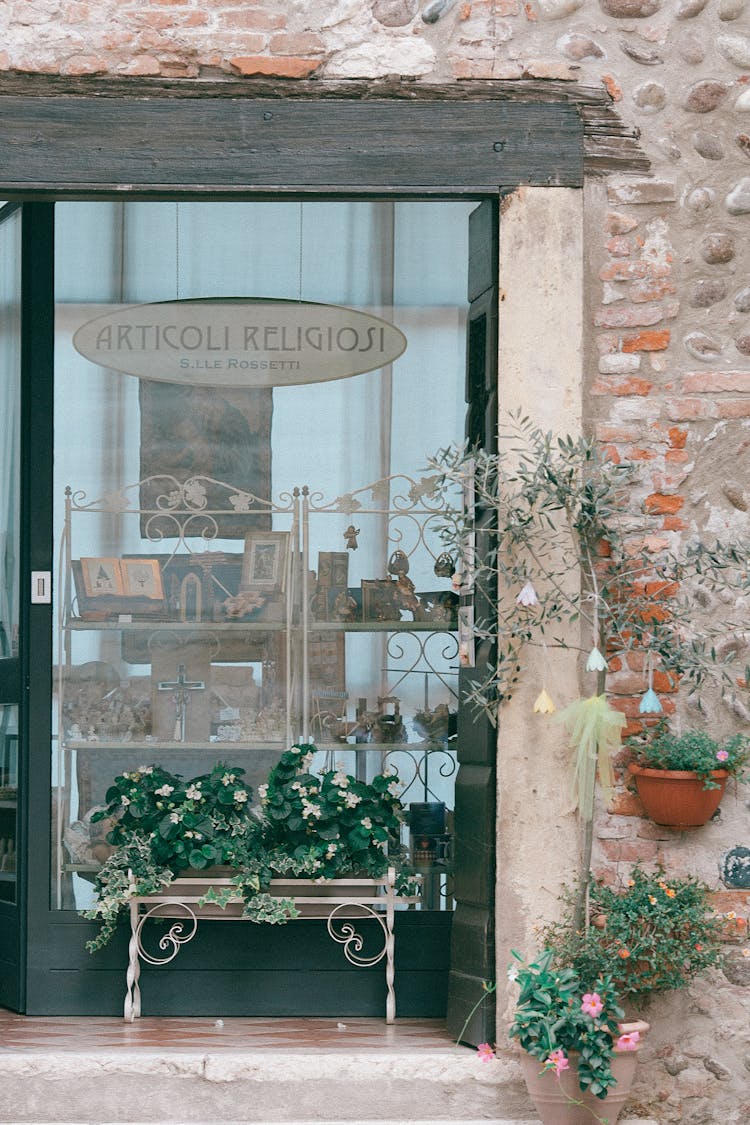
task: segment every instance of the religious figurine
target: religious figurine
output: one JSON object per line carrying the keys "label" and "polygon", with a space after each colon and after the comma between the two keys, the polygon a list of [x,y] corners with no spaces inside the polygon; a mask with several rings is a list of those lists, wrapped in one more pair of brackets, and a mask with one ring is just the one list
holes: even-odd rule
{"label": "religious figurine", "polygon": [[395,550],[390,557],[387,568],[389,574],[396,576],[404,575],[408,574],[409,568],[409,560],[403,551],[399,550]]}
{"label": "religious figurine", "polygon": [[346,548],[350,550],[354,550],[358,548],[357,536],[360,534],[360,529],[354,527],[351,523],[343,534],[346,544]]}
{"label": "religious figurine", "polygon": [[455,562],[451,555],[447,552],[443,552],[437,558],[434,565],[434,572],[437,577],[446,577],[450,578],[454,574],[455,568]]}
{"label": "religious figurine", "polygon": [[357,602],[348,592],[348,590],[343,590],[336,596],[333,609],[333,617],[338,620],[346,622],[352,622],[356,620],[357,616]]}

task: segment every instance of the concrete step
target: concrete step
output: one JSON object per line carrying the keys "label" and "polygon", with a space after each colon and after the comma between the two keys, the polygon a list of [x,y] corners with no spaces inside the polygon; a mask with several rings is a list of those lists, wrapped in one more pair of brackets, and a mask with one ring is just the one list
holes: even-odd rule
{"label": "concrete step", "polygon": [[[420,1125],[539,1125],[512,1053],[486,1064],[472,1052],[420,1051],[373,1051],[316,1053],[309,1050],[263,1051],[131,1051],[120,1049],[91,1052],[0,1051],[0,1121],[12,1125],[255,1125],[259,1122],[289,1125],[395,1125],[407,1122]],[[637,1125],[632,1119],[619,1125]]]}

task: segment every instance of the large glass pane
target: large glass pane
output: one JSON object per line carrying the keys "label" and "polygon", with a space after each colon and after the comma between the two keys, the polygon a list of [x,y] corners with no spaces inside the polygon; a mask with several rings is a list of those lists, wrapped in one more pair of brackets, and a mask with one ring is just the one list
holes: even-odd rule
{"label": "large glass pane", "polygon": [[[19,546],[20,452],[20,247],[21,231],[20,212],[16,211],[6,217],[0,228],[0,418],[2,422],[0,429],[0,677],[3,663],[17,658],[19,638]],[[18,710],[14,700],[0,696],[0,901],[16,901],[16,861],[18,774]]]}
{"label": "large glass pane", "polygon": [[[414,859],[424,871],[427,906],[447,906],[457,681],[456,601],[426,477],[426,456],[463,434],[468,203],[185,203],[59,204],[56,234],[56,522],[60,531],[56,708],[58,734],[53,766],[60,831],[55,842],[53,901],[60,907],[88,903],[92,873],[107,851],[104,826],[92,818],[115,774],[155,762],[187,777],[206,772],[218,759],[243,767],[254,792],[292,740],[315,741],[318,767],[337,763],[365,781],[389,764],[399,771],[413,815],[410,838]],[[278,322],[264,328],[242,321],[244,360],[231,360],[247,381],[228,387],[228,341],[239,329],[228,308],[238,297],[271,300]],[[350,369],[334,377],[324,363],[289,386],[278,373],[262,377],[275,385],[252,385],[259,364],[283,373],[303,345],[310,351],[350,354]],[[406,343],[372,369],[355,353],[367,351],[383,326],[394,325]],[[172,304],[124,314],[128,306],[201,299],[215,302],[178,328]],[[148,372],[139,369],[147,336],[152,353]]]}

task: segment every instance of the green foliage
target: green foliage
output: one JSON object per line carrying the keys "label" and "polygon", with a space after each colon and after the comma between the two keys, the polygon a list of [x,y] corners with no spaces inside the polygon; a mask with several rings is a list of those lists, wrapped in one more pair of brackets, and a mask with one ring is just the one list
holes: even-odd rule
{"label": "green foliage", "polygon": [[[611,1072],[611,1059],[619,1034],[618,1022],[624,1017],[611,976],[605,973],[589,976],[579,973],[574,967],[560,967],[552,950],[546,949],[533,962],[527,963],[513,950],[513,955],[520,964],[511,968],[509,975],[521,987],[509,1033],[525,1051],[547,1065],[553,1052],[562,1050],[566,1058],[572,1050],[578,1054],[579,1086],[601,1099],[606,1098],[608,1091],[616,1082]],[[590,1004],[594,997],[602,1009],[594,1015],[585,1010],[585,997]]]}
{"label": "green foliage", "polygon": [[[668,672],[691,691],[699,691],[708,679],[717,680],[728,694],[737,688],[727,669],[737,653],[732,645],[717,649],[717,640],[743,634],[743,623],[724,619],[697,625],[696,591],[705,595],[720,591],[748,592],[747,545],[692,543],[680,550],[654,553],[644,534],[634,532],[626,486],[638,485],[635,466],[609,462],[592,439],[554,436],[518,413],[500,428],[497,453],[454,446],[437,452],[429,467],[439,475],[435,492],[449,513],[441,529],[443,538],[482,601],[499,606],[499,615],[477,622],[477,637],[491,641],[497,655],[487,667],[477,669],[467,696],[494,722],[499,708],[513,693],[521,673],[523,649],[530,644],[565,648],[576,647],[567,626],[582,624],[584,653],[596,646],[608,659],[634,651],[649,652],[656,668]],[[533,596],[519,599],[521,592],[530,588]]]}
{"label": "green foliage", "polygon": [[738,732],[721,743],[704,731],[691,731],[678,735],[670,732],[663,722],[645,731],[643,735],[629,739],[627,743],[637,764],[647,768],[693,772],[703,779],[703,789],[714,789],[719,787],[718,782],[711,777],[712,772],[721,769],[742,780],[746,777],[748,761],[750,757],[750,737]]}
{"label": "green foliage", "polygon": [[320,775],[307,773],[315,748],[311,745],[302,745],[285,752],[271,772],[267,786],[260,786],[264,827],[262,836],[269,852],[306,863],[305,871],[320,877],[333,878],[359,870],[371,876],[381,876],[400,854],[399,835],[403,818],[399,796],[400,784],[395,774],[379,774],[368,784],[340,770],[330,770]]}
{"label": "green foliage", "polygon": [[570,967],[585,980],[607,973],[621,998],[644,999],[652,994],[687,987],[696,976],[721,964],[723,956],[721,937],[722,921],[712,913],[708,887],[694,877],[668,878],[660,867],[652,875],[635,866],[624,888],[618,889],[593,880],[588,887],[589,912],[593,923],[577,930],[574,923],[576,893],[572,891],[565,896],[565,910],[561,921],[547,926],[541,932],[545,946],[552,951],[555,967]]}
{"label": "green foliage", "polygon": [[156,765],[145,766],[117,777],[106,793],[107,808],[94,814],[92,820],[115,818],[115,824],[106,839],[116,846],[127,843],[134,833],[149,841],[154,864],[170,868],[175,875],[186,868],[201,869],[218,864],[232,863],[239,838],[257,833],[257,823],[250,811],[251,790],[243,783],[244,770],[218,762],[209,773],[186,781]]}
{"label": "green foliage", "polygon": [[98,937],[87,945],[91,951],[101,948],[112,937],[119,915],[132,897],[158,892],[188,868],[200,871],[215,865],[227,865],[236,871],[231,887],[209,888],[202,901],[224,906],[234,897],[245,900],[244,916],[258,922],[280,924],[297,915],[293,902],[267,893],[272,879],[281,877],[334,878],[355,872],[372,877],[382,876],[391,865],[399,869],[398,890],[413,892],[408,873],[402,867],[400,781],[395,773],[377,775],[368,784],[338,770],[315,775],[308,772],[316,747],[302,744],[284,753],[259,792],[262,803],[260,817],[250,810],[250,789],[242,781],[244,770],[218,762],[209,773],[186,781],[154,764],[118,776],[106,794],[107,806],[91,819],[111,818],[116,823],[106,838],[116,849],[97,874],[98,903],[83,916],[103,923]]}

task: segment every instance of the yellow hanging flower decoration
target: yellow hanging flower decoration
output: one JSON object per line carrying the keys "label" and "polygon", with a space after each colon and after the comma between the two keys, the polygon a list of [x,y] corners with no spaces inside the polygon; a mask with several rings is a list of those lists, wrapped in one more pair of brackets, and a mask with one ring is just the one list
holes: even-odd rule
{"label": "yellow hanging flower decoration", "polygon": [[553,701],[544,687],[533,704],[533,712],[541,714],[551,714],[556,711],[556,707]]}

